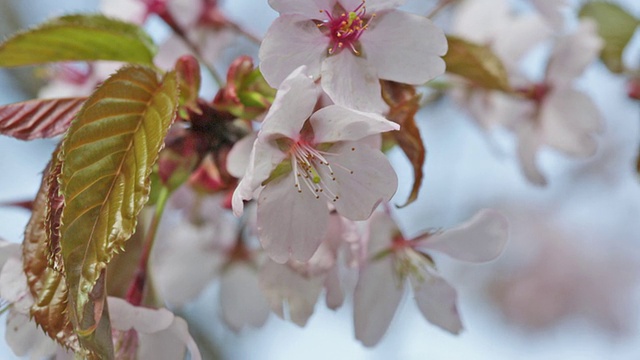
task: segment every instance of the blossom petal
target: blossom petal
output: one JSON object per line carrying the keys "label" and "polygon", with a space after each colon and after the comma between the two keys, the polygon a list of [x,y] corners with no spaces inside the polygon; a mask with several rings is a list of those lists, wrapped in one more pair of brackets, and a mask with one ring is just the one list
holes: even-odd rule
{"label": "blossom petal", "polygon": [[373,213],[368,222],[367,252],[369,257],[375,257],[383,251],[390,249],[394,237],[400,234],[400,231],[397,225],[391,216],[385,212],[380,211]]}
{"label": "blossom petal", "polygon": [[326,290],[326,303],[328,308],[334,310],[342,306],[344,302],[345,297],[345,293],[342,288],[340,280],[341,279],[339,267],[337,266],[333,266],[326,275],[324,283],[324,286]]}
{"label": "blossom petal", "polygon": [[485,0],[481,1],[464,1],[456,6],[455,13],[452,23],[452,29],[454,34],[464,37],[470,41],[485,44],[493,40],[496,35],[500,33],[509,17],[510,5],[507,0]]}
{"label": "blossom petal", "polygon": [[428,321],[441,328],[454,334],[458,334],[463,328],[457,308],[456,302],[457,298],[456,290],[449,285],[443,278],[430,273],[425,273],[425,278],[421,281],[412,277],[411,278],[415,299],[419,309]]}
{"label": "blossom petal", "polygon": [[332,10],[338,0],[313,0],[309,1],[289,0],[269,0],[269,5],[281,14],[298,14],[303,15],[309,19],[323,20],[326,16],[319,11],[322,10]]}
{"label": "blossom petal", "polygon": [[293,71],[300,66],[304,65],[308,66],[308,74],[316,80],[320,74],[322,61],[326,57],[329,41],[327,37],[321,33],[314,22],[303,16],[295,14],[282,15],[275,20],[267,31],[259,51],[260,69],[265,79],[271,87],[278,88],[284,79]]}
{"label": "blossom petal", "polygon": [[404,287],[395,274],[394,259],[391,254],[381,259],[375,260],[367,264],[361,269],[354,295],[354,321],[355,337],[366,346],[373,346],[379,342],[389,326],[404,292]]}
{"label": "blossom petal", "polygon": [[249,164],[251,157],[251,153],[253,149],[253,145],[257,137],[257,133],[255,132],[244,137],[235,143],[228,155],[226,164],[229,174],[239,179],[243,177]]}
{"label": "blossom petal", "polygon": [[416,85],[423,84],[445,72],[445,61],[440,57],[446,53],[448,45],[443,31],[428,19],[422,16],[401,11],[392,11],[373,19],[370,23],[370,27],[363,33],[360,39],[364,55],[369,63],[377,70],[377,76],[381,79]]}
{"label": "blossom petal", "polygon": [[268,317],[270,311],[268,302],[261,291],[257,271],[247,264],[242,262],[232,263],[226,270],[221,277],[220,288],[220,301],[222,317],[227,325],[236,333],[246,326],[259,327],[263,325]]}
{"label": "blossom petal", "polygon": [[423,240],[417,239],[418,243],[416,248],[421,250],[428,249],[440,251],[448,255],[453,258],[470,262],[484,262],[493,260],[501,254],[505,246],[508,239],[508,221],[502,214],[497,211],[490,209],[482,209],[469,220],[457,227],[427,237]]}
{"label": "blossom petal", "polygon": [[249,165],[242,179],[234,191],[232,198],[232,206],[234,215],[238,216],[242,215],[244,207],[243,201],[247,201],[253,199],[254,193],[269,176],[279,163],[283,161],[286,155],[276,147],[270,143],[257,138],[252,149],[249,160]]}
{"label": "blossom petal", "polygon": [[548,182],[537,165],[536,158],[537,151],[541,144],[540,137],[531,125],[524,124],[516,129],[516,133],[518,137],[518,156],[521,169],[526,177],[532,184],[540,186],[545,186]]}
{"label": "blossom petal", "polygon": [[318,100],[318,88],[313,81],[307,74],[307,70],[306,66],[300,66],[293,71],[282,83],[279,88],[273,103],[263,121],[258,137],[265,140],[270,140],[281,137],[287,137],[293,139],[297,138],[304,124],[311,115]]}
{"label": "blossom petal", "polygon": [[530,0],[537,9],[546,19],[550,23],[554,29],[561,30],[564,24],[564,18],[562,13],[562,9],[568,5],[568,0]]}
{"label": "blossom petal", "polygon": [[381,94],[381,88],[376,70],[369,62],[361,57],[355,56],[347,49],[329,57],[323,61],[321,73],[322,74],[321,83],[323,89],[335,104],[358,110],[380,113],[384,113],[389,107],[382,101]]}
{"label": "blossom petal", "polygon": [[335,181],[327,180],[325,185],[339,198],[333,204],[340,215],[352,220],[367,220],[380,202],[390,200],[397,188],[397,175],[384,154],[377,149],[373,149],[361,142],[339,142],[327,151],[332,155],[325,155],[334,174],[330,174],[329,167],[322,166],[317,169],[323,179],[330,179],[335,176]]}
{"label": "blossom petal", "polygon": [[492,47],[494,51],[505,63],[509,69],[513,70],[517,69],[521,59],[531,50],[536,46],[553,35],[553,31],[544,21],[540,16],[534,14],[530,15],[526,15],[508,19],[505,27],[500,32],[496,33],[492,43]]}
{"label": "blossom petal", "polygon": [[29,314],[29,311],[34,302],[27,285],[27,279],[23,269],[23,263],[21,258],[16,254],[8,259],[5,263],[0,274],[0,297],[4,300],[12,304],[13,309],[23,314]]}
{"label": "blossom petal", "polygon": [[382,116],[374,113],[368,113],[350,109],[337,105],[330,105],[319,110],[311,116],[310,121],[314,131],[314,138],[316,143],[334,142],[343,141],[354,141],[359,140],[368,136],[394,130],[399,130],[400,126],[398,124],[388,120]]}
{"label": "blossom petal", "polygon": [[599,110],[589,96],[581,92],[567,88],[553,91],[549,95],[543,105],[540,117],[544,141],[555,148],[574,156],[591,156],[597,151],[597,143],[592,135],[602,129],[602,120]]}
{"label": "blossom petal", "polygon": [[604,44],[602,39],[598,36],[596,23],[590,20],[582,20],[575,32],[567,36],[561,37],[556,44],[551,56],[547,69],[547,80],[557,87],[567,86],[573,80],[582,74],[587,66],[593,62],[598,56]]}
{"label": "blossom petal", "polygon": [[288,316],[290,320],[299,326],[304,326],[313,313],[315,305],[322,289],[322,277],[317,277],[307,278],[292,270],[289,266],[276,263],[272,261],[267,261],[260,272],[260,282],[262,289],[270,304],[272,311],[282,318],[286,318],[284,311],[286,303],[288,310]]}
{"label": "blossom petal", "polygon": [[154,309],[135,306],[122,299],[114,297],[108,297],[107,301],[109,306],[111,326],[116,330],[125,331],[133,329],[141,333],[155,333],[168,328],[174,322],[174,315],[168,310],[163,308],[159,309]]}
{"label": "blossom petal", "polygon": [[31,359],[37,359],[48,358],[55,354],[58,347],[55,341],[48,337],[37,325],[35,321],[31,321],[28,314],[24,314],[14,311],[10,311],[7,317],[5,340],[7,344],[16,355],[21,357],[29,354]]}
{"label": "blossom petal", "polygon": [[[404,4],[407,0],[366,0],[365,6],[367,14],[372,14],[377,12],[396,8]],[[351,11],[364,2],[365,1],[359,0],[340,0],[340,2],[346,10]]]}
{"label": "blossom petal", "polygon": [[308,261],[317,249],[324,237],[328,222],[329,212],[325,198],[321,197],[317,199],[301,181],[299,193],[294,185],[294,172],[269,182],[259,195],[257,215],[258,225],[258,235],[264,249],[273,260],[279,263],[284,263],[291,258],[303,262]]}
{"label": "blossom petal", "polygon": [[201,360],[202,358],[198,348],[194,340],[188,332],[188,326],[185,320],[175,315],[173,321],[167,329],[151,334],[140,333],[140,344],[138,359],[184,359],[185,349],[189,351],[191,360]]}

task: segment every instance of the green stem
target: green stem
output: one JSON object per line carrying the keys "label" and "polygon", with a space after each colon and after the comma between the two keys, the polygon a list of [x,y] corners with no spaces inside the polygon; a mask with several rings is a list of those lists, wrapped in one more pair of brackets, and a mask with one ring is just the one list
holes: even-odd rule
{"label": "green stem", "polygon": [[140,305],[142,302],[145,286],[147,283],[148,261],[151,253],[161,218],[171,193],[169,189],[164,185],[160,190],[156,204],[155,211],[148,230],[145,235],[142,252],[136,274],[127,292],[127,300],[132,304],[136,306]]}

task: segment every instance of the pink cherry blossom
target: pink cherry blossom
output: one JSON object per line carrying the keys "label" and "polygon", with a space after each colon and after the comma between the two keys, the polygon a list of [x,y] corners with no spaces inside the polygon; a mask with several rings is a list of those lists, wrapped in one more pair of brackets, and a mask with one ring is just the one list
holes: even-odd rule
{"label": "pink cherry blossom", "polygon": [[354,321],[356,338],[366,346],[375,346],[386,332],[404,292],[404,284],[408,279],[411,283],[415,299],[419,310],[427,320],[443,329],[455,334],[463,330],[456,303],[456,290],[437,274],[433,260],[425,251],[430,250],[440,251],[456,259],[476,263],[494,260],[502,251],[508,237],[508,226],[505,218],[496,211],[485,209],[477,213],[472,219],[458,227],[440,233],[428,233],[409,240],[403,237],[394,221],[387,213],[377,212],[370,219],[370,230],[368,246],[368,261],[362,266],[354,297]]}
{"label": "pink cherry blossom", "polygon": [[366,220],[381,201],[387,201],[394,195],[397,185],[397,176],[386,158],[380,151],[369,146],[365,138],[387,131],[399,129],[397,125],[376,114],[360,112],[336,105],[331,105],[314,112],[318,96],[314,82],[306,73],[305,67],[299,67],[283,82],[265,119],[254,145],[248,169],[233,195],[233,210],[238,217],[242,212],[243,200],[258,199],[258,235],[263,247],[272,259],[279,263],[284,263],[290,258],[300,261],[307,261],[314,253],[325,235],[329,216],[329,203],[333,206],[340,215],[352,220]]}
{"label": "pink cherry blossom", "polygon": [[365,1],[345,0],[304,1],[292,0],[269,0],[270,5],[281,14],[269,28],[260,49],[260,68],[267,82],[274,87],[278,87],[288,74],[301,65],[306,65],[311,76],[315,79],[320,77],[323,89],[335,103],[359,110],[382,112],[387,108],[381,99],[379,79],[388,80],[416,85],[424,83],[443,73],[445,66],[441,57],[447,50],[447,43],[442,31],[427,18],[393,9],[404,2],[396,0],[369,0]]}

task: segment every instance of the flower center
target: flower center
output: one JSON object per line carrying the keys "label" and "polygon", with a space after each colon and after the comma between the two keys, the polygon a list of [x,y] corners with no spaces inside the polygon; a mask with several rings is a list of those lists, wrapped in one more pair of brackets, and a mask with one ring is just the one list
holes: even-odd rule
{"label": "flower center", "polygon": [[330,11],[324,10],[320,11],[326,15],[328,19],[318,24],[318,28],[326,28],[326,34],[330,40],[330,45],[327,52],[331,55],[337,53],[347,46],[354,54],[359,55],[360,53],[356,47],[356,43],[362,34],[367,28],[370,21],[375,15],[374,13],[370,18],[365,18],[366,13],[365,0],[351,12],[343,12],[338,16],[334,16]]}
{"label": "flower center", "polygon": [[339,201],[339,196],[333,193],[328,182],[335,182],[336,178],[333,169],[331,165],[324,155],[328,154],[320,151],[303,141],[298,141],[290,147],[291,159],[295,182],[295,187],[300,194],[305,187],[312,192],[317,199],[324,196],[333,202]]}

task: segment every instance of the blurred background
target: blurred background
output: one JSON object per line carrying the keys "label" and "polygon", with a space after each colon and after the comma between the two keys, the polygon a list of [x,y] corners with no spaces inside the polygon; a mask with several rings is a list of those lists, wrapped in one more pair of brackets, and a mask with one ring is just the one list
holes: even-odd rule
{"label": "blurred background", "polygon": [[[407,237],[429,228],[446,228],[458,224],[486,206],[502,211],[509,219],[511,236],[506,252],[496,261],[482,266],[464,264],[442,257],[436,258],[441,274],[459,290],[459,308],[466,328],[460,336],[449,335],[426,322],[407,294],[387,334],[376,348],[366,349],[354,339],[350,302],[334,313],[320,304],[304,330],[272,315],[262,329],[246,329],[237,335],[223,326],[217,314],[217,284],[213,284],[183,311],[199,344],[226,359],[538,359],[640,359],[640,182],[635,167],[640,139],[640,103],[627,98],[625,78],[610,73],[601,63],[595,62],[578,81],[578,87],[592,97],[605,118],[605,131],[598,137],[599,149],[594,157],[577,160],[547,149],[540,152],[539,164],[548,177],[547,187],[532,186],[519,171],[513,138],[499,134],[493,140],[477,126],[467,113],[446,97],[420,111],[419,126],[428,151],[424,182],[417,202],[395,213],[403,231]],[[57,140],[20,141],[0,136],[0,203],[32,199],[39,185],[42,171]],[[98,1],[78,0],[0,0],[0,34],[4,36],[58,14],[97,11]],[[264,0],[228,0],[222,4],[227,15],[255,34],[263,34],[277,14]],[[43,80],[31,70],[0,70],[0,105],[34,98]],[[19,243],[30,213],[20,208],[0,207],[0,238]],[[411,167],[400,151],[391,151],[390,157],[399,175],[400,187],[393,202],[403,203],[412,183]],[[625,61],[637,67],[640,62],[640,31],[636,32],[624,55]],[[257,49],[242,41],[231,44],[222,56],[222,63],[241,53],[257,54]],[[550,50],[543,43],[526,61],[534,74]],[[405,9],[426,15],[436,1],[408,0]],[[631,13],[640,18],[640,1],[618,0]],[[166,35],[166,30],[150,19],[149,29],[158,39]],[[16,358],[4,342],[0,340],[0,359]],[[533,11],[527,1],[512,1],[519,11]],[[213,96],[213,85],[209,81],[203,90],[206,98]],[[449,15],[445,12],[437,20],[446,28]],[[569,11],[565,15],[570,20],[576,15]]]}

